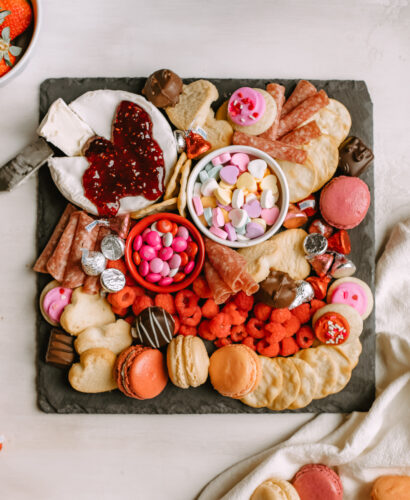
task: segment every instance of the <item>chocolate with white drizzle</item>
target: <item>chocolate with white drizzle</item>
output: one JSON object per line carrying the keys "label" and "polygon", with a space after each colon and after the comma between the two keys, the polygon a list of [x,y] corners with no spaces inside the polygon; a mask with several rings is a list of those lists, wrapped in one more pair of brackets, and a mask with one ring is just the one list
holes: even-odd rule
{"label": "chocolate with white drizzle", "polygon": [[137,318],[135,327],[138,340],[144,345],[155,348],[159,348],[168,344],[173,338],[174,327],[175,321],[171,314],[170,314],[161,307],[148,307],[141,312]]}

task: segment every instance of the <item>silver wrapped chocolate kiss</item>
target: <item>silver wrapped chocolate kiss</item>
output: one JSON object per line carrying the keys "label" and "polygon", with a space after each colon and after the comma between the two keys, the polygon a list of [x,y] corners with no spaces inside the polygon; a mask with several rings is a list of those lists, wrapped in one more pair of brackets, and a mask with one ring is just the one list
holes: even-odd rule
{"label": "silver wrapped chocolate kiss", "polygon": [[110,235],[105,236],[101,242],[101,251],[104,256],[109,260],[119,260],[124,255],[125,249],[125,244],[123,239],[118,236],[113,234],[108,234]]}
{"label": "silver wrapped chocolate kiss", "polygon": [[328,242],[325,236],[319,233],[311,233],[306,236],[303,243],[303,247],[306,254],[310,256],[321,255],[326,252],[328,246]]}
{"label": "silver wrapped chocolate kiss", "polygon": [[82,252],[81,262],[83,270],[87,275],[92,276],[97,276],[103,272],[106,267],[106,259],[102,253],[97,251],[90,251],[85,248]]}
{"label": "silver wrapped chocolate kiss", "polygon": [[315,297],[313,288],[311,284],[303,280],[296,281],[298,287],[296,292],[296,296],[292,303],[289,305],[288,309],[291,310],[303,304],[304,303],[309,302]]}
{"label": "silver wrapped chocolate kiss", "polygon": [[330,273],[332,277],[337,279],[339,278],[348,277],[354,275],[356,271],[356,267],[354,263],[349,259],[342,254],[334,252],[334,262],[331,268]]}
{"label": "silver wrapped chocolate kiss", "polygon": [[185,132],[180,130],[175,130],[173,133],[175,140],[177,152],[179,154],[186,150],[186,145]]}
{"label": "silver wrapped chocolate kiss", "polygon": [[123,289],[126,283],[124,274],[120,271],[114,268],[110,268],[103,271],[100,276],[100,281],[102,289],[106,292],[111,293],[115,293]]}

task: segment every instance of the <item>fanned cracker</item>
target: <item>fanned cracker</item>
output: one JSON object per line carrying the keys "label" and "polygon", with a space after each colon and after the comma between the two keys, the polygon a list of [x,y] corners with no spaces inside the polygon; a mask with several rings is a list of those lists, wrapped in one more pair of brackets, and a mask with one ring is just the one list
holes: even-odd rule
{"label": "fanned cracker", "polygon": [[168,182],[164,196],[164,201],[177,196],[178,194],[178,189],[177,182],[181,169],[187,158],[186,153],[182,152],[175,165],[171,177]]}
{"label": "fanned cracker", "polygon": [[304,122],[300,127],[314,120],[319,127],[322,134],[326,134],[332,136],[336,141],[338,145],[341,143],[345,135],[345,127],[342,121],[335,112],[331,111],[327,106],[318,111],[315,115]]}
{"label": "fanned cracker", "polygon": [[184,164],[181,170],[180,190],[177,201],[177,205],[180,216],[186,217],[186,208],[187,200],[186,189],[189,175],[192,163],[192,159],[188,159]]}
{"label": "fanned cracker", "polygon": [[356,366],[359,360],[360,355],[362,351],[362,345],[359,339],[357,338],[353,340],[349,340],[349,341],[339,345],[332,347],[336,350],[349,361],[352,365],[352,370]]}
{"label": "fanned cracker", "polygon": [[288,183],[289,191],[289,201],[292,203],[302,200],[308,196],[314,191],[318,181],[318,177],[316,165],[308,158],[304,164],[300,164],[288,161],[276,160],[282,169]]}
{"label": "fanned cracker", "polygon": [[270,478],[268,481],[280,487],[283,492],[285,493],[287,500],[300,500],[300,497],[297,491],[290,482],[287,481],[274,478]]}
{"label": "fanned cracker", "polygon": [[345,304],[339,304],[335,303],[333,304],[329,304],[319,309],[314,315],[312,321],[313,329],[316,322],[320,317],[329,312],[335,312],[340,314],[345,317],[349,324],[350,328],[350,333],[347,342],[352,341],[359,337],[363,330],[363,321],[359,313],[352,307]]}
{"label": "fanned cracker", "polygon": [[295,357],[301,359],[309,364],[315,371],[318,383],[313,399],[321,399],[332,393],[337,381],[337,369],[334,360],[320,347],[324,346],[320,346],[315,348],[304,349],[296,353]]}
{"label": "fanned cracker", "polygon": [[183,85],[183,90],[179,97],[178,103],[175,106],[164,108],[171,122],[179,129],[186,130],[192,127],[201,127],[205,124],[209,111],[212,102],[219,98],[218,89],[210,82],[206,80],[198,80],[187,85]]}
{"label": "fanned cracker", "polygon": [[301,382],[298,370],[291,359],[283,358],[274,358],[272,361],[278,364],[279,368],[282,370],[283,380],[283,384],[282,389],[277,397],[269,404],[268,408],[275,411],[280,411],[289,407],[289,405],[293,403],[297,397],[301,386]]}
{"label": "fanned cracker", "polygon": [[177,207],[177,200],[179,200],[176,197],[169,199],[149,206],[137,211],[130,214],[131,218],[135,219],[139,219],[147,216],[162,212],[175,210]]}
{"label": "fanned cracker", "polygon": [[270,358],[261,355],[259,358],[261,362],[262,370],[262,376],[258,385],[254,391],[248,394],[240,400],[247,405],[256,408],[267,407],[277,397],[281,390],[283,385],[283,378],[282,371],[277,364]]}
{"label": "fanned cracker", "polygon": [[329,135],[323,134],[319,137],[311,141],[306,145],[302,146],[302,149],[306,150],[308,155],[308,160],[315,170],[316,174],[316,180],[312,190],[312,192],[316,191],[322,187],[325,183],[333,177],[336,171],[339,157],[338,146],[335,140]]}
{"label": "fanned cracker", "polygon": [[285,493],[280,486],[276,484],[269,480],[267,480],[260,484],[255,490],[249,500],[289,500]]}
{"label": "fanned cracker", "polygon": [[337,393],[344,389],[344,388],[348,383],[351,377],[353,367],[350,361],[337,350],[332,346],[323,345],[322,348],[326,350],[327,354],[333,358],[335,365],[337,369],[336,382],[334,387],[332,393]]}
{"label": "fanned cracker", "polygon": [[343,125],[344,129],[344,136],[342,137],[341,142],[348,136],[352,123],[351,116],[349,112],[345,106],[341,102],[334,99],[329,99],[329,103],[326,108],[335,113],[341,121]]}
{"label": "fanned cracker", "polygon": [[316,393],[317,389],[318,382],[316,374],[314,370],[308,363],[301,359],[292,357],[292,361],[298,370],[301,381],[301,387],[298,395],[294,402],[289,406],[289,409],[297,409],[302,408],[308,405],[313,399]]}

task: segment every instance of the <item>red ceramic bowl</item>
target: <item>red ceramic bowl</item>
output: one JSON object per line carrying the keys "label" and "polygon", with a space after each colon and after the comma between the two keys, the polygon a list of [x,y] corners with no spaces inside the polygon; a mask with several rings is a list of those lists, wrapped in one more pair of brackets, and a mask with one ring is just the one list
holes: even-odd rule
{"label": "red ceramic bowl", "polygon": [[[141,286],[151,291],[158,293],[170,293],[179,291],[187,287],[197,278],[201,271],[204,263],[205,255],[205,249],[204,242],[201,235],[194,225],[185,218],[179,215],[172,213],[158,213],[144,218],[134,226],[127,237],[125,249],[125,262],[132,276],[137,282]],[[198,246],[198,252],[196,258],[196,264],[194,269],[191,274],[186,277],[183,281],[166,286],[160,286],[147,281],[140,275],[132,257],[133,253],[132,243],[135,237],[156,221],[163,219],[167,219],[180,225],[185,226],[189,231],[192,238]]]}

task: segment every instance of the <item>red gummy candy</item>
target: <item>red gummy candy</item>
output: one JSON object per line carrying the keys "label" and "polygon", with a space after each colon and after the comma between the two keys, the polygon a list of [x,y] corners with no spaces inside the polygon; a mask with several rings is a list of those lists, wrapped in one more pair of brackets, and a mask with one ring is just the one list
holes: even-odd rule
{"label": "red gummy candy", "polygon": [[125,308],[119,307],[112,305],[111,310],[112,308],[113,313],[119,316],[125,316],[128,312],[128,307],[123,307]]}
{"label": "red gummy candy", "polygon": [[128,271],[127,266],[126,268],[125,262],[121,259],[113,261],[114,260],[107,260],[106,268],[108,269],[112,268],[116,269],[120,271],[125,275],[127,275]]}
{"label": "red gummy candy", "polygon": [[153,301],[150,297],[146,295],[141,295],[143,296],[138,296],[135,300],[132,306],[132,310],[135,315],[136,316],[137,316],[145,309],[154,305]]}
{"label": "red gummy candy", "polygon": [[211,298],[206,300],[201,309],[202,313],[202,315],[206,318],[211,319],[216,316],[219,312],[219,306],[215,303],[214,299]]}
{"label": "red gummy candy", "polygon": [[268,321],[269,318],[271,314],[272,308],[269,306],[263,303],[257,303],[254,308],[253,313],[255,317],[261,321]]}
{"label": "red gummy candy", "polygon": [[296,308],[292,309],[291,314],[298,318],[299,322],[302,324],[308,323],[310,319],[311,315],[310,314],[310,307],[309,303],[305,303],[298,306]]}
{"label": "red gummy candy", "polygon": [[252,309],[254,302],[254,298],[251,294],[251,296],[246,295],[243,291],[241,291],[235,296],[234,301],[236,305],[237,305],[239,309],[241,309],[245,311],[249,311]]}
{"label": "red gummy candy", "polygon": [[263,330],[264,326],[264,322],[261,321],[256,318],[252,318],[247,322],[246,327],[246,331],[248,335],[254,338],[259,339],[263,338],[265,334]]}
{"label": "red gummy candy", "polygon": [[315,338],[314,332],[310,326],[304,326],[300,328],[296,334],[296,341],[298,345],[301,349],[305,349],[311,347]]}
{"label": "red gummy candy", "polygon": [[278,356],[280,350],[280,346],[279,343],[268,343],[264,338],[257,343],[256,348],[257,352],[262,355],[268,357],[274,357]]}
{"label": "red gummy candy", "polygon": [[219,312],[209,323],[209,328],[212,334],[217,338],[222,338],[227,337],[230,333],[230,329],[232,324],[229,316],[225,313]]}
{"label": "red gummy candy", "polygon": [[178,292],[175,298],[175,305],[178,312],[181,316],[188,316],[188,317],[193,315],[196,309],[199,299],[199,298],[195,293],[190,290],[185,289]]}
{"label": "red gummy candy", "polygon": [[287,333],[285,327],[279,323],[275,322],[271,322],[266,325],[265,324],[264,331],[265,339],[270,343],[276,343],[280,342],[283,338],[285,338]]}
{"label": "red gummy candy", "polygon": [[131,325],[133,325],[135,321],[135,316],[131,315],[129,315],[125,317],[124,320]]}
{"label": "red gummy candy", "polygon": [[155,295],[154,300],[155,305],[162,308],[170,314],[172,315],[176,313],[176,309],[173,296],[172,295],[168,293],[168,294],[159,293]]}
{"label": "red gummy candy", "polygon": [[283,323],[292,317],[290,311],[286,308],[279,308],[277,309],[273,309],[270,318],[271,321],[279,323]]}
{"label": "red gummy candy", "polygon": [[281,356],[289,356],[294,354],[299,350],[299,346],[298,345],[293,337],[286,337],[281,341],[280,346],[280,352]]}

